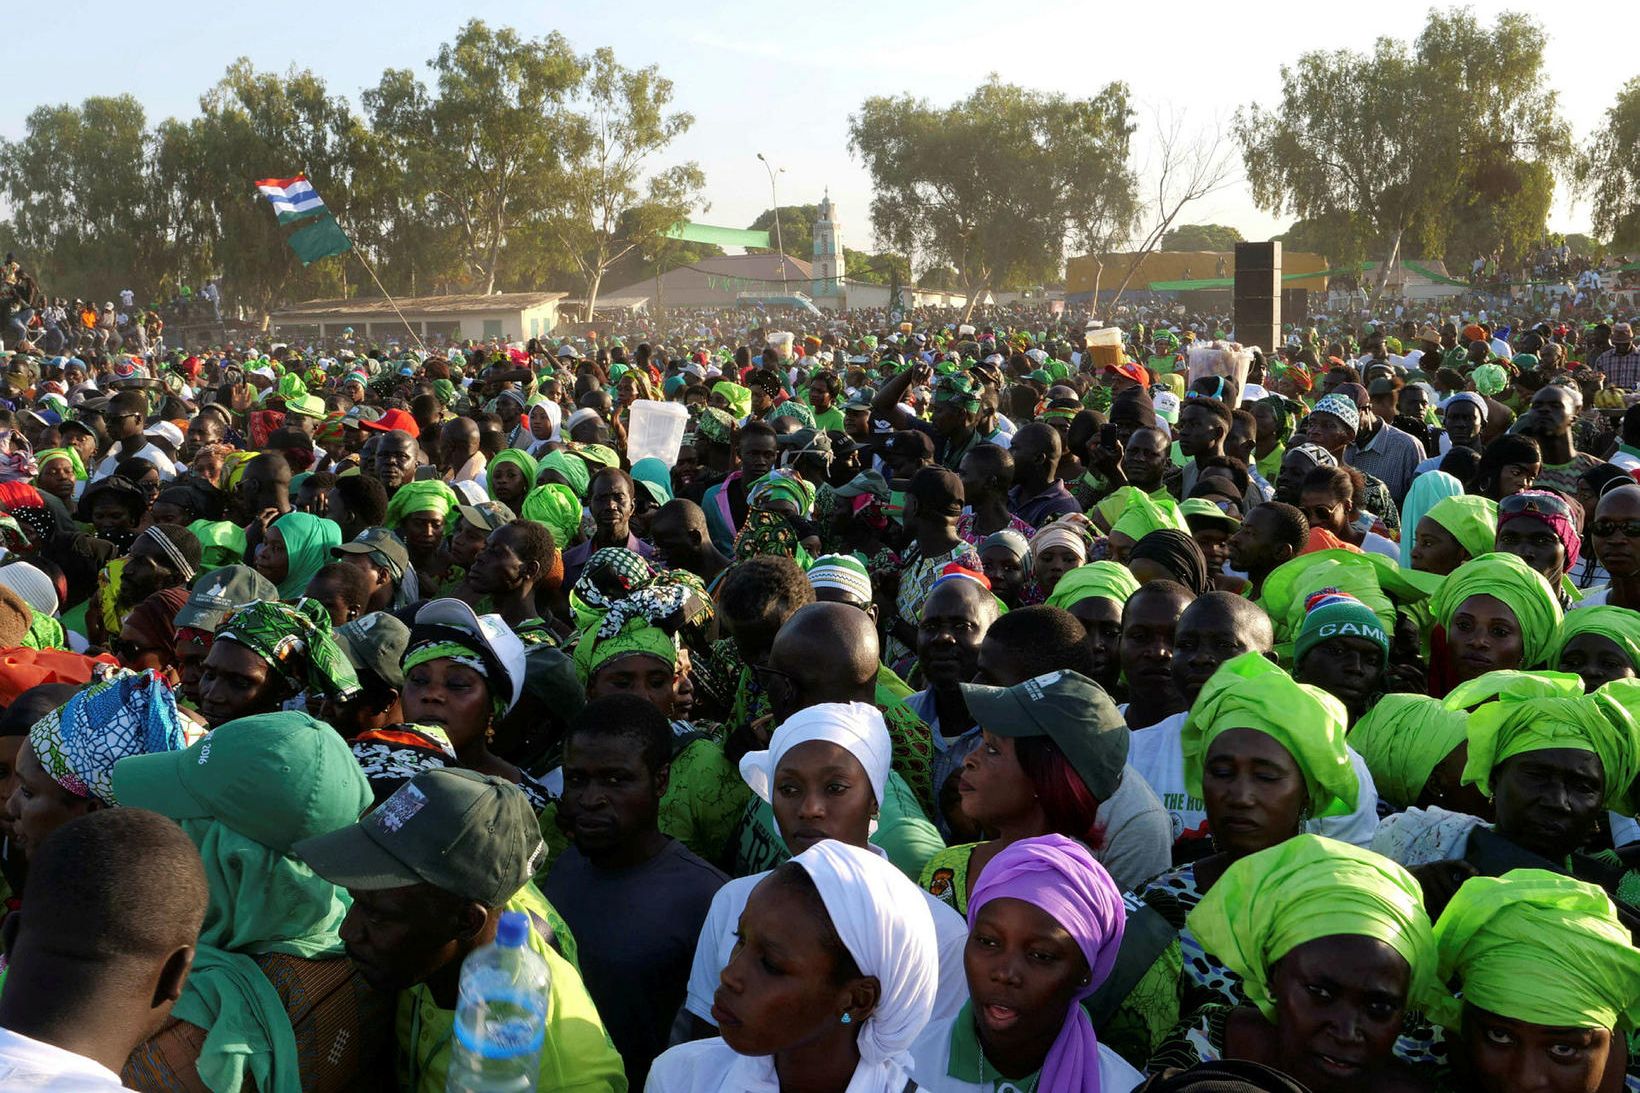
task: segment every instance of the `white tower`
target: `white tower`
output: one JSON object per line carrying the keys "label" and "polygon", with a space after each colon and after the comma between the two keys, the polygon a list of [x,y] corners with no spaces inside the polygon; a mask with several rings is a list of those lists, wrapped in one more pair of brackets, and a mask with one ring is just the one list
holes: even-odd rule
{"label": "white tower", "polygon": [[840,308],[844,295],[844,253],[834,207],[830,201],[828,188],[818,209],[819,218],[813,226],[812,296],[818,299],[835,300]]}

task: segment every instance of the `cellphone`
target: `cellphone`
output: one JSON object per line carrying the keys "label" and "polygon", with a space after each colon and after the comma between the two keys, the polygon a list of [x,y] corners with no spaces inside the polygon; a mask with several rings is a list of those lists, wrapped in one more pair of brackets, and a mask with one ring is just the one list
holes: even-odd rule
{"label": "cellphone", "polygon": [[1101,429],[1100,447],[1113,452],[1118,449],[1117,428],[1114,423],[1106,423]]}

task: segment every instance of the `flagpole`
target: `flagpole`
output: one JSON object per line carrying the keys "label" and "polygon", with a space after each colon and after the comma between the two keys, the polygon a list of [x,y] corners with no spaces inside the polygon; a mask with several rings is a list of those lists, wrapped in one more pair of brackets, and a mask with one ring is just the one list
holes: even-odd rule
{"label": "flagpole", "polygon": [[375,272],[363,256],[362,251],[359,247],[350,248],[359,261],[407,329],[416,343],[424,353],[431,354],[420,336],[404,315],[393,298],[381,283]]}

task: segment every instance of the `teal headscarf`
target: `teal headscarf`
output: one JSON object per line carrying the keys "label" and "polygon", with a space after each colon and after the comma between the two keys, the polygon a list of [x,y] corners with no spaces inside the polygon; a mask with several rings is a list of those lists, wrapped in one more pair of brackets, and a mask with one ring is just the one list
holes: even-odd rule
{"label": "teal headscarf", "polygon": [[287,576],[277,585],[281,600],[293,600],[303,595],[308,584],[319,569],[332,560],[330,549],[341,544],[341,528],[330,519],[292,510],[271,524],[280,531],[285,543],[288,561]]}
{"label": "teal headscarf", "polygon": [[658,504],[664,504],[672,500],[672,488],[670,468],[658,457],[648,457],[633,463],[630,473],[635,482],[645,486]]}
{"label": "teal headscarf", "polygon": [[1440,499],[1465,493],[1463,485],[1456,477],[1439,470],[1419,475],[1415,477],[1402,505],[1401,515],[1402,539],[1400,545],[1400,564],[1405,569],[1412,569],[1412,554],[1419,522]]}

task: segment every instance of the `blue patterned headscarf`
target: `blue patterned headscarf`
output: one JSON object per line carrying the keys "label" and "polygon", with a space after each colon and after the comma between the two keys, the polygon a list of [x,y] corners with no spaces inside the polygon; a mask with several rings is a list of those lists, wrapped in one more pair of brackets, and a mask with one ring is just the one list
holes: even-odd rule
{"label": "blue patterned headscarf", "polygon": [[187,746],[174,696],[155,670],[124,674],[88,686],[36,723],[29,732],[29,743],[42,766],[56,782],[75,796],[94,798],[107,806],[117,804],[112,791],[112,771],[116,762],[128,756],[180,750]]}

